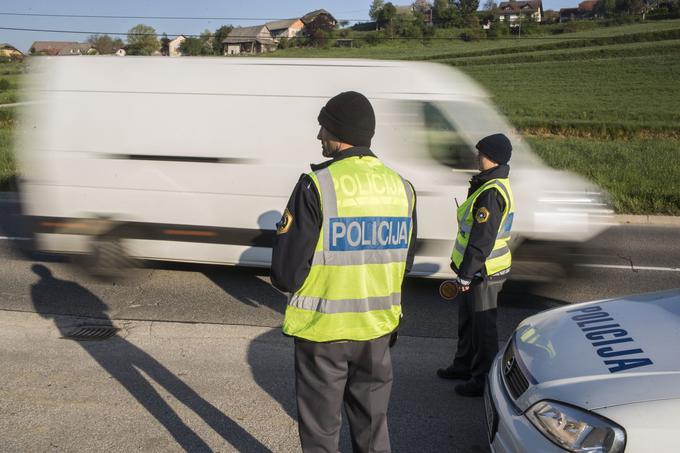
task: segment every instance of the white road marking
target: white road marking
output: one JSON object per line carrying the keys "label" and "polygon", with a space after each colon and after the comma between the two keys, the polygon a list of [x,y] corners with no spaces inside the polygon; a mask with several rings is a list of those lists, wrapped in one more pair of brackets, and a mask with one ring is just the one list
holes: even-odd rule
{"label": "white road marking", "polygon": [[596,264],[578,264],[575,266],[594,268],[617,269],[621,269],[639,271],[637,270],[650,271],[680,272],[680,268],[659,267],[647,266],[616,265]]}

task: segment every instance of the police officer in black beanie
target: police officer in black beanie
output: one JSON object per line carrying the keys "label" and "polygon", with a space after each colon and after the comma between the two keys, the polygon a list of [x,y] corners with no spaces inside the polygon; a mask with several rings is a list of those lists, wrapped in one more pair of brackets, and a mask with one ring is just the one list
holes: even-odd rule
{"label": "police officer in black beanie", "polygon": [[437,375],[443,379],[462,380],[466,382],[456,386],[454,391],[463,396],[482,396],[486,377],[498,349],[498,338],[496,320],[497,296],[510,272],[511,256],[507,242],[510,238],[510,232],[514,215],[514,202],[510,187],[508,162],[511,156],[512,147],[509,139],[504,134],[494,134],[481,139],[477,144],[479,173],[471,179],[467,199],[458,209],[457,215],[459,228],[452,256],[451,268],[456,272],[460,294],[456,299],[459,305],[458,336],[457,350],[450,366],[437,370]]}
{"label": "police officer in black beanie", "polygon": [[[276,288],[288,294],[288,304],[283,325],[284,334],[294,337],[296,389],[300,440],[303,452],[338,452],[342,407],[344,402],[354,452],[387,452],[391,450],[387,424],[387,411],[392,385],[392,367],[389,347],[394,343],[401,312],[401,280],[393,277],[395,269],[410,271],[415,251],[416,234],[415,191],[409,183],[383,164],[370,149],[376,123],[373,109],[368,99],[358,92],[342,92],[328,101],[317,116],[320,128],[317,138],[321,141],[322,155],[330,159],[318,165],[311,165],[312,173],[302,175],[291,196],[277,229],[272,259],[271,281]],[[375,240],[376,225],[392,221],[404,226],[404,239],[386,246]],[[348,234],[352,225],[357,223],[356,212],[362,216],[359,242],[349,246],[340,232],[346,221]],[[379,293],[367,293],[368,286]]]}

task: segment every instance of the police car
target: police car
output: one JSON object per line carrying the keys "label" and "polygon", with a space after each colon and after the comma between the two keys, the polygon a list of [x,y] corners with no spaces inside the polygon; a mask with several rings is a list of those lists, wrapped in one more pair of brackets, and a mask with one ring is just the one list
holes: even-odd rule
{"label": "police car", "polygon": [[497,356],[491,369],[484,398],[490,445],[493,452],[663,452],[680,451],[677,434],[680,419],[680,289],[670,291],[571,305],[540,313],[523,321]]}

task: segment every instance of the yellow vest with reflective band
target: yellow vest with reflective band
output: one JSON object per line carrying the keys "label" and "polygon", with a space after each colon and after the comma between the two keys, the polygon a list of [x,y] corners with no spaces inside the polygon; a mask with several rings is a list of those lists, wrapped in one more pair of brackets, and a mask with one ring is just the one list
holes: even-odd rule
{"label": "yellow vest with reflective band", "polygon": [[284,334],[318,342],[345,340],[371,340],[390,333],[398,326],[401,316],[401,289],[410,239],[414,196],[411,186],[397,173],[383,165],[377,158],[370,156],[355,156],[342,159],[310,174],[320,196],[323,219],[319,237],[308,276],[300,289],[289,297],[283,327]]}
{"label": "yellow vest with reflective band", "polygon": [[511,235],[511,229],[514,216],[514,199],[508,178],[497,178],[489,181],[484,184],[473,193],[466,200],[457,210],[457,217],[459,228],[454,247],[450,258],[458,269],[461,265],[475,219],[473,217],[473,207],[478,197],[484,192],[491,189],[497,189],[505,202],[505,206],[493,249],[485,262],[486,275],[492,275],[511,269],[511,252],[508,245]]}

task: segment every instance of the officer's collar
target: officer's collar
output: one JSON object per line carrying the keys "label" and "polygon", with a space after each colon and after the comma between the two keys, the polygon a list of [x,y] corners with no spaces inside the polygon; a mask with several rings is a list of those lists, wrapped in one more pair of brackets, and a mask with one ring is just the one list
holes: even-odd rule
{"label": "officer's collar", "polygon": [[472,177],[471,181],[470,181],[473,185],[485,183],[493,179],[503,178],[507,178],[509,175],[509,171],[510,169],[508,165],[499,165],[490,169],[483,171],[476,175]]}
{"label": "officer's collar", "polygon": [[331,164],[346,158],[359,156],[360,157],[367,156],[372,157],[376,157],[372,151],[368,147],[360,146],[354,146],[343,151],[336,153],[335,157],[319,164],[310,164],[312,171],[317,171],[327,167]]}

